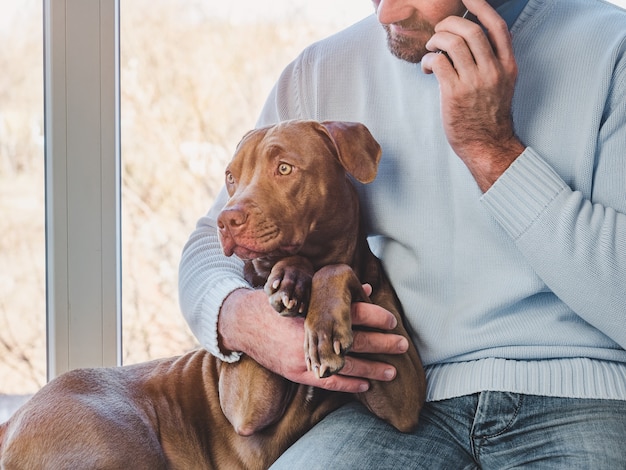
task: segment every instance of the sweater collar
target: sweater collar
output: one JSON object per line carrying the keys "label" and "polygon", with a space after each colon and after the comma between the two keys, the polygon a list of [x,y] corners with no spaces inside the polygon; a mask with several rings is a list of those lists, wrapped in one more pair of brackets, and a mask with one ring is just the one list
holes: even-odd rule
{"label": "sweater collar", "polygon": [[506,22],[510,30],[515,21],[518,17],[528,2],[528,0],[504,0],[506,1],[495,2],[491,2],[496,4],[496,10],[503,18]]}

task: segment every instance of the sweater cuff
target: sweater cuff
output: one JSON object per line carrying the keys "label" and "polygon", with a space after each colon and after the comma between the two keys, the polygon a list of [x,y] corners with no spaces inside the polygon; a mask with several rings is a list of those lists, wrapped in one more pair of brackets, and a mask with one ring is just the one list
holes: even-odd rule
{"label": "sweater cuff", "polygon": [[484,205],[515,241],[524,234],[541,214],[567,185],[548,163],[544,160],[529,146],[511,165],[482,197],[481,200]]}
{"label": "sweater cuff", "polygon": [[242,279],[228,278],[224,278],[212,286],[212,295],[205,296],[204,303],[202,310],[204,314],[200,316],[200,327],[203,332],[202,338],[205,340],[203,346],[213,355],[222,361],[230,363],[238,361],[243,353],[239,352],[232,352],[226,353],[220,350],[219,343],[219,336],[217,326],[221,307],[224,299],[233,291],[241,288],[252,289],[249,284]]}

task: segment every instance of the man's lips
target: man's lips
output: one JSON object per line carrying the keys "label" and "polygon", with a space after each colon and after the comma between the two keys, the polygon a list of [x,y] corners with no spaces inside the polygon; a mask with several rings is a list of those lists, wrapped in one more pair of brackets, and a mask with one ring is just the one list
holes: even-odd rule
{"label": "man's lips", "polygon": [[407,27],[400,24],[395,23],[393,24],[389,24],[388,27],[389,31],[393,36],[398,37],[398,36],[410,38],[411,37],[420,37],[424,35],[424,31],[420,28]]}
{"label": "man's lips", "polygon": [[389,25],[389,29],[395,34],[402,34],[402,35],[414,33],[417,31],[415,29],[411,29],[394,23]]}

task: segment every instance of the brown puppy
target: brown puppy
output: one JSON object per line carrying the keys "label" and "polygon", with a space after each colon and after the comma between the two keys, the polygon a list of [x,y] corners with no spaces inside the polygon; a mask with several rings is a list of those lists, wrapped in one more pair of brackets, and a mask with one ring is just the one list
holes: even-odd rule
{"label": "brown puppy", "polygon": [[[72,371],[50,382],[0,428],[0,467],[4,469],[159,468],[199,469],[266,468],[294,441],[328,413],[351,397],[295,384],[269,372],[245,356],[237,364],[224,364],[201,349],[183,356],[124,367]],[[356,195],[346,176],[346,169],[358,180],[365,182],[373,180],[381,150],[362,124],[291,122],[249,133],[240,144],[226,175],[231,199],[218,219],[225,254],[236,253],[247,260],[246,277],[257,285],[266,284],[276,309],[290,315],[308,310],[306,328],[308,364],[322,375],[339,370],[351,341],[349,310],[353,300],[363,299],[361,282],[373,285],[372,300],[399,315],[395,296],[360,231]],[[415,426],[424,396],[424,376],[417,353],[412,346],[408,354],[379,358],[396,366],[399,376],[390,383],[372,383],[369,391],[357,397],[372,411],[404,432]],[[316,335],[329,332],[335,323],[337,333],[318,341]],[[408,337],[400,321],[395,331]]]}
{"label": "brown puppy", "polygon": [[[357,194],[346,173],[363,183],[369,183],[375,178],[381,153],[380,147],[364,124],[340,122],[289,121],[277,125],[253,131],[245,136],[226,171],[226,185],[230,198],[218,218],[220,238],[226,255],[236,254],[245,261],[245,277],[252,285],[264,287],[275,309],[284,315],[295,315],[307,311],[305,325],[305,351],[308,365],[322,377],[339,371],[344,363],[344,355],[352,343],[350,303],[364,299],[361,283],[370,283],[373,288],[372,301],[394,313],[398,321],[397,333],[409,337],[402,323],[399,303],[378,259],[371,252],[361,226]],[[420,360],[410,340],[411,348],[406,355],[374,358],[393,364],[398,369],[398,378],[390,383],[373,382],[369,391],[357,396],[372,412],[404,432],[415,426],[424,395],[425,382]],[[232,421],[246,419],[247,413],[234,403],[224,403],[224,411]],[[241,428],[259,429],[268,419],[256,422],[250,417]],[[256,413],[261,406],[252,405]]]}

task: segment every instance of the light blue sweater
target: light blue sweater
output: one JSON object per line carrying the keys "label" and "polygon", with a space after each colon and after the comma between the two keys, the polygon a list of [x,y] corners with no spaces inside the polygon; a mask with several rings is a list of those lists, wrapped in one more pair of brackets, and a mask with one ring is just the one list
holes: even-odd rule
{"label": "light blue sweater", "polygon": [[[420,65],[403,62],[388,52],[384,31],[374,16],[308,48],[283,72],[261,115],[259,125],[295,118],[365,122],[384,150],[377,180],[359,187],[375,251],[381,258],[400,298],[428,375],[428,400],[438,400],[484,390],[494,390],[554,396],[626,399],[626,94],[626,12],[600,0],[530,0],[511,29],[519,73],[513,105],[514,128],[527,149],[486,194],[482,194],[465,165],[449,147],[441,124],[437,78],[422,73]],[[224,202],[223,195],[208,215],[200,220],[184,251],[180,269],[180,291],[182,311],[200,342],[218,355],[216,323],[221,300],[233,289],[244,286],[240,262],[223,257],[215,232],[215,215]]]}

